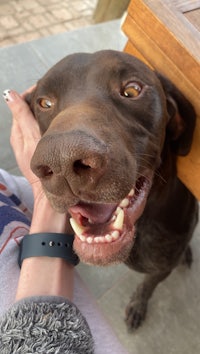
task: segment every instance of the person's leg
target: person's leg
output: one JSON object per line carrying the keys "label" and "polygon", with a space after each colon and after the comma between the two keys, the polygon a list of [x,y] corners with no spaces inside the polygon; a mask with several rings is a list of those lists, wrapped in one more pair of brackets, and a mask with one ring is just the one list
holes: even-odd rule
{"label": "person's leg", "polygon": [[[7,172],[0,169],[0,203],[1,203],[1,191],[4,196],[4,201],[0,207],[0,219],[5,221],[5,212],[10,215],[10,222],[5,226],[3,231],[0,235],[0,314],[2,313],[14,302],[16,291],[20,270],[18,265],[19,243],[23,236],[28,233],[30,220],[29,219],[17,205],[21,201],[28,208],[32,211],[33,199],[31,188],[27,181],[24,177],[12,176]],[[77,272],[75,272],[74,302],[85,317],[89,325],[95,341],[96,347],[95,354],[123,354],[128,353],[122,346],[98,307],[93,297],[81,279]],[[4,208],[7,200],[7,208],[2,209],[2,205]],[[13,204],[9,204],[11,200]],[[18,199],[16,201],[15,195]],[[16,203],[16,205],[11,205]]]}
{"label": "person's leg", "polygon": [[12,175],[6,171],[2,169],[0,169],[0,183],[4,184],[8,189],[12,193],[18,197],[21,201],[28,209],[28,210],[32,212],[33,208],[33,198],[32,189],[29,183],[26,179],[25,177]]}
{"label": "person's leg", "polygon": [[[22,177],[16,177],[11,175],[5,171],[0,169],[0,290],[0,314],[11,305],[14,301],[20,270],[18,264],[19,244],[24,235],[28,233],[30,224],[31,215],[28,209],[29,203],[26,203],[26,199],[30,199],[28,191],[26,195],[27,188],[27,181]],[[23,194],[27,198],[22,198]]]}

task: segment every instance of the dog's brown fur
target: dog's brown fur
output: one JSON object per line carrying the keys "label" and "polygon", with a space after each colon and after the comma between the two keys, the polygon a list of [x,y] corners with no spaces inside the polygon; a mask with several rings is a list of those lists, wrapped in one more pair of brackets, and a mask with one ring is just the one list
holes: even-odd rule
{"label": "dog's brown fur", "polygon": [[[197,222],[198,206],[196,199],[177,177],[176,168],[176,155],[186,155],[190,150],[195,122],[195,113],[191,105],[172,83],[160,75],[152,71],[137,59],[127,54],[113,51],[102,51],[92,54],[80,53],[66,57],[49,71],[38,83],[33,93],[27,98],[38,122],[43,136],[37,147],[32,160],[32,169],[41,178],[44,188],[54,207],[61,211],[73,214],[74,206],[78,205],[80,210],[93,218],[94,225],[105,225],[111,213],[106,218],[103,208],[113,210],[133,187],[138,190],[139,200],[142,188],[138,183],[143,178],[148,181],[142,203],[130,218],[124,217],[127,225],[121,239],[108,244],[88,244],[75,237],[74,248],[82,260],[91,263],[104,265],[123,260],[129,267],[146,274],[144,281],[136,290],[126,310],[126,322],[130,329],[137,328],[145,318],[148,301],[158,283],[166,278],[183,257],[190,266],[191,260],[191,252],[188,245]],[[40,107],[44,99],[51,100],[51,107]],[[135,87],[133,97],[125,91],[131,86]],[[97,221],[102,211],[101,222]],[[130,219],[135,225],[130,226]]]}

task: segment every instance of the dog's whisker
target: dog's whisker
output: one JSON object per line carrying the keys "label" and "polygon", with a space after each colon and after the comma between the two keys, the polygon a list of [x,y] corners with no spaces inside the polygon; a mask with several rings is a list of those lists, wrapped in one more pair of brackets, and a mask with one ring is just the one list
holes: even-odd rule
{"label": "dog's whisker", "polygon": [[167,182],[167,180],[162,176],[160,172],[156,170],[154,174],[155,175],[159,178],[166,184]]}
{"label": "dog's whisker", "polygon": [[137,156],[142,157],[140,156],[150,157],[154,158],[154,155],[145,153],[137,153]]}
{"label": "dog's whisker", "polygon": [[[166,185],[167,182],[165,178],[164,178],[158,170],[155,170],[154,175],[161,179]],[[144,169],[152,165],[149,164],[149,166],[141,165],[142,164],[138,165],[138,167]],[[146,176],[142,175],[140,175],[144,177]]]}

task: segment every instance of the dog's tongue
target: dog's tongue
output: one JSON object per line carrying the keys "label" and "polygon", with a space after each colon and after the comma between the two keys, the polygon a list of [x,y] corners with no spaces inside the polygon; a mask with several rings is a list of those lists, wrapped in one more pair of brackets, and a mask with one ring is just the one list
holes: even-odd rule
{"label": "dog's tongue", "polygon": [[81,217],[83,217],[87,219],[92,223],[97,224],[101,224],[107,222],[110,218],[117,206],[117,204],[107,204],[89,203],[81,202],[74,206],[70,208],[69,207],[69,212],[73,218],[77,220]]}

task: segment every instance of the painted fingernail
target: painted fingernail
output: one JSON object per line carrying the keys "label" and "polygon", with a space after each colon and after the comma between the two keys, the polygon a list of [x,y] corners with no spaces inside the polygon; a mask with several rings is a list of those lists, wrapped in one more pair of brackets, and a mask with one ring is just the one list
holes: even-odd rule
{"label": "painted fingernail", "polygon": [[7,102],[12,101],[12,99],[11,94],[10,96],[11,90],[10,89],[6,89],[5,91],[4,89],[3,96],[4,100]]}

